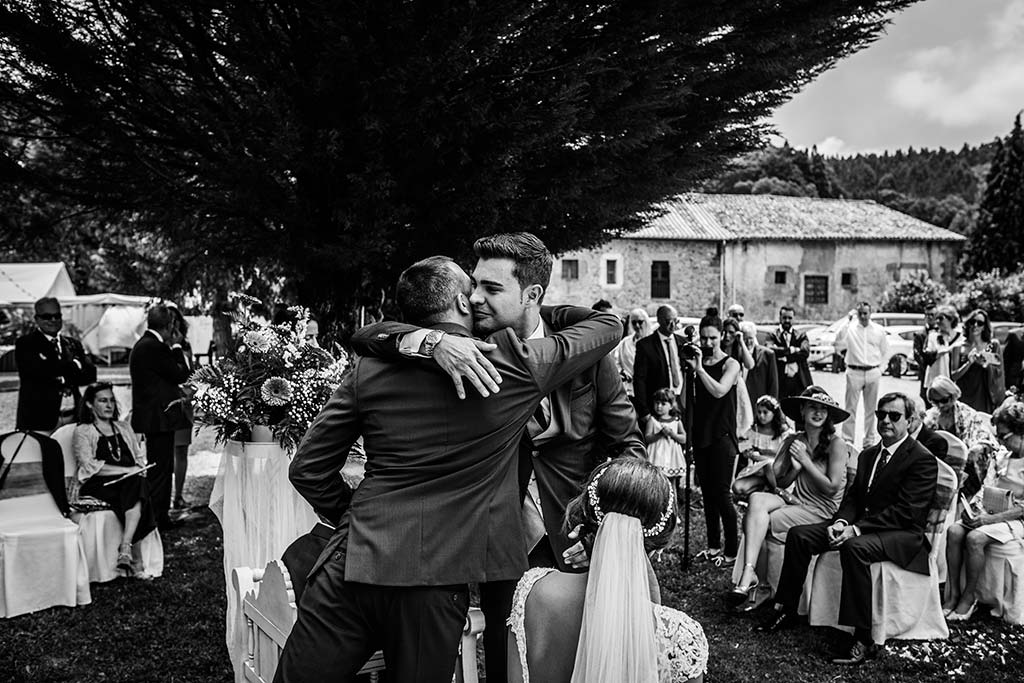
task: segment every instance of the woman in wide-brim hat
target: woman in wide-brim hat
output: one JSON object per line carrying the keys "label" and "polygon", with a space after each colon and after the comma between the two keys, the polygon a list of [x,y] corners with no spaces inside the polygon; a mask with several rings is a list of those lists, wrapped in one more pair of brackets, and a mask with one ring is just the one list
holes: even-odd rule
{"label": "woman in wide-brim hat", "polygon": [[733,576],[735,586],[725,597],[731,607],[754,603],[754,593],[761,581],[754,568],[762,545],[768,533],[782,543],[791,526],[821,522],[833,518],[845,490],[849,447],[836,432],[835,425],[850,417],[823,388],[811,385],[798,396],[786,398],[782,403],[783,411],[803,429],[784,441],[770,468],[765,467],[765,490],[750,494],[744,525],[744,540]]}

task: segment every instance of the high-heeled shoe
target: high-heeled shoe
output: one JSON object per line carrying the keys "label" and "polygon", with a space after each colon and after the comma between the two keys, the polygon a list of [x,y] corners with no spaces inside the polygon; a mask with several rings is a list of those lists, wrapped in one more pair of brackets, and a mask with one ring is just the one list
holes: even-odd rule
{"label": "high-heeled shoe", "polygon": [[[729,607],[737,607],[750,600],[751,595],[759,587],[759,578],[755,575],[754,581],[745,587],[738,584],[725,595],[725,601]],[[748,563],[744,566],[754,569],[753,565]]]}
{"label": "high-heeled shoe", "polygon": [[963,613],[959,613],[954,610],[949,613],[946,617],[947,622],[966,622],[972,617],[978,605],[977,599],[975,600],[969,608],[967,612]]}
{"label": "high-heeled shoe", "polygon": [[133,573],[132,556],[132,548],[131,544],[126,543],[120,545],[116,565],[117,569],[124,571],[129,576]]}

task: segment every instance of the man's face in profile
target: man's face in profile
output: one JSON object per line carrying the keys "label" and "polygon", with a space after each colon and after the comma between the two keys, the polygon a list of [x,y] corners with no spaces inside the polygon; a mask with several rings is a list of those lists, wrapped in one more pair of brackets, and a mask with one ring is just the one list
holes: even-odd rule
{"label": "man's face in profile", "polygon": [[678,314],[675,309],[669,306],[661,308],[657,311],[657,318],[659,329],[662,335],[667,336],[673,333],[678,326]]}
{"label": "man's face in profile", "polygon": [[510,259],[479,259],[472,275],[473,289],[470,301],[473,310],[474,334],[484,337],[506,327],[519,328],[526,314],[527,307],[524,303],[524,296],[521,286],[513,274],[514,262]]}

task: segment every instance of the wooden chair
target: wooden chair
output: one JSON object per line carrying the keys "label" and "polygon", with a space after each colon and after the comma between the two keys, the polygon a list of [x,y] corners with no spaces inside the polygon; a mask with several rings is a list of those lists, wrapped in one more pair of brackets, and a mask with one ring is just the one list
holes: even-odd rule
{"label": "wooden chair", "polygon": [[85,558],[77,526],[62,515],[42,476],[43,456],[38,439],[28,432],[14,432],[0,442],[0,454],[4,463],[0,467],[0,476],[6,475],[6,480],[0,494],[0,617],[11,617],[55,606],[74,606],[91,602]]}
{"label": "wooden chair", "polygon": [[[240,566],[232,571],[232,580],[237,594],[243,596],[241,611],[245,624],[246,653],[242,671],[245,681],[252,683],[269,683],[273,680],[283,648],[297,617],[294,593],[288,571],[280,561],[268,562],[264,570]],[[480,609],[470,608],[460,646],[454,679],[455,683],[477,683],[476,643],[484,628],[484,618]],[[379,680],[379,672],[385,669],[383,654],[378,650],[361,669],[359,675],[367,674],[373,683]]]}
{"label": "wooden chair", "polygon": [[[931,546],[928,560],[930,573],[926,575],[908,571],[889,561],[872,563],[872,639],[880,645],[888,639],[946,639],[949,633],[942,611],[937,562],[937,551],[940,547],[939,536],[944,537],[952,518],[951,512],[958,487],[958,480],[953,468],[938,459],[937,484],[925,531]],[[838,624],[838,619],[842,573],[838,551],[828,551],[817,556],[811,588],[808,616],[810,625],[832,626],[849,632],[853,629]]]}
{"label": "wooden chair", "polygon": [[[87,512],[75,510],[70,517],[78,526],[87,564],[89,582],[107,582],[124,575],[124,571],[117,568],[117,556],[123,528],[115,513],[109,509],[98,509]],[[162,541],[158,530],[154,530],[133,546],[133,556],[142,569],[140,576],[146,578],[156,578],[162,575],[164,560]],[[79,486],[77,475],[78,465],[73,453],[72,442],[75,424],[59,427],[51,436],[61,447],[64,460],[65,485],[72,508],[79,502],[77,494]]]}

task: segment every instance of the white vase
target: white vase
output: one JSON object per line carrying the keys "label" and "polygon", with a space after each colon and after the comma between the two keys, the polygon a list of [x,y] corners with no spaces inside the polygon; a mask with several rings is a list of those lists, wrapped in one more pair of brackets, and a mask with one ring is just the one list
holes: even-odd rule
{"label": "white vase", "polygon": [[251,429],[250,436],[251,442],[260,443],[270,443],[275,442],[271,427],[267,425],[253,425]]}

